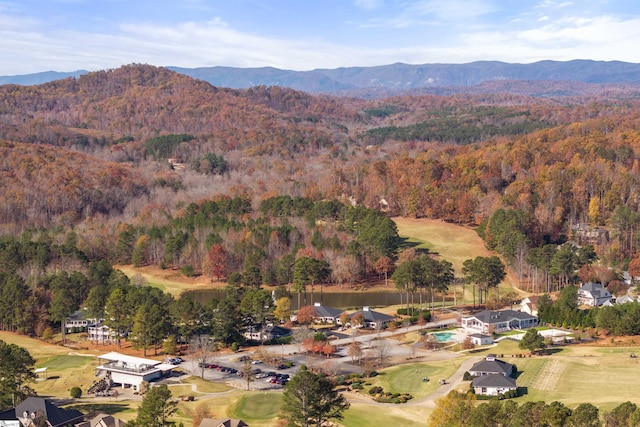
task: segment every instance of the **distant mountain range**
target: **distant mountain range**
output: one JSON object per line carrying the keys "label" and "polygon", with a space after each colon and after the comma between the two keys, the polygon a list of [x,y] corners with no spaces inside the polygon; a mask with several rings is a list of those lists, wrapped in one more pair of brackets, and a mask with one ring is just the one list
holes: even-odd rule
{"label": "distant mountain range", "polygon": [[[381,91],[392,93],[427,89],[476,86],[488,82],[505,81],[563,81],[587,84],[640,84],[640,64],[612,61],[573,60],[564,62],[554,61],[544,61],[528,64],[514,64],[495,61],[481,61],[464,64],[434,64],[412,65],[400,63],[382,66],[366,67],[353,67],[304,71],[283,70],[271,67],[253,68],[216,67],[194,68],[166,67],[173,71],[206,81],[215,86],[240,89],[256,86],[281,86],[312,93],[355,93],[367,91]],[[0,77],[0,84],[11,83],[25,85],[32,85],[87,73],[80,70],[69,73],[47,72],[18,76]]]}
{"label": "distant mountain range", "polygon": [[9,84],[15,84],[28,86],[29,85],[37,85],[49,82],[51,81],[64,79],[70,77],[78,77],[89,72],[86,70],[78,70],[71,72],[65,72],[49,71],[22,75],[4,76],[0,76],[0,85]]}

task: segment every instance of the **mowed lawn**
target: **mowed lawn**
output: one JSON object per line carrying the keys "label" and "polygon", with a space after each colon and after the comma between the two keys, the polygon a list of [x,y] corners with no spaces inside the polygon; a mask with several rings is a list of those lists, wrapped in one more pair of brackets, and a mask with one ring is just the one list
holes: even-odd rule
{"label": "mowed lawn", "polygon": [[2,340],[9,344],[15,344],[25,348],[36,361],[44,358],[48,358],[57,355],[62,355],[70,353],[70,349],[25,336],[4,331],[0,331],[0,340]]}
{"label": "mowed lawn", "polygon": [[[440,220],[426,219],[418,219],[395,217],[393,219],[397,226],[400,237],[405,238],[417,248],[426,248],[431,252],[438,254],[441,258],[452,263],[456,277],[462,277],[462,267],[465,260],[475,258],[479,256],[486,257],[497,255],[486,248],[483,241],[473,229],[445,222]],[[514,285],[508,276],[500,285],[500,292],[506,292],[513,289]],[[465,302],[469,303],[473,301],[472,287],[466,285]]]}
{"label": "mowed lawn", "polygon": [[372,406],[372,405],[356,402],[344,413],[344,420],[338,423],[346,427],[387,427],[391,426],[402,427],[424,427],[431,411],[425,408],[408,407],[401,405]]}
{"label": "mowed lawn", "polygon": [[[409,393],[413,395],[415,399],[423,398],[438,390],[439,386],[438,381],[443,378],[449,378],[458,368],[463,359],[454,359],[450,360],[427,363],[404,364],[381,370],[379,375],[373,378],[368,378],[367,381],[372,386],[379,386],[383,388],[385,392],[398,393]],[[362,393],[368,395],[367,391],[370,387],[366,386]],[[425,377],[430,381],[422,381]]]}
{"label": "mowed lawn", "polygon": [[39,395],[48,396],[68,397],[70,388],[76,386],[80,387],[84,393],[94,380],[97,361],[95,355],[87,351],[87,356],[74,353],[74,350],[60,346],[47,343],[43,341],[15,334],[0,331],[0,338],[5,342],[18,345],[26,349],[36,361],[36,368],[47,367],[47,379],[40,379],[31,385]]}
{"label": "mowed lawn", "polygon": [[149,285],[156,287],[167,293],[171,294],[176,298],[180,296],[183,292],[190,290],[205,289],[210,289],[213,285],[203,276],[192,278],[188,278],[180,273],[180,271],[168,270],[164,270],[154,267],[148,267],[136,268],[131,265],[119,265],[114,267],[126,274],[129,278],[133,278],[136,274],[143,277]]}
{"label": "mowed lawn", "polygon": [[426,248],[452,263],[456,273],[460,276],[464,260],[479,256],[491,256],[496,254],[487,250],[482,239],[472,229],[438,220],[428,219],[417,219],[396,217],[392,219],[398,227],[398,232],[401,237],[408,238],[410,242],[417,244],[416,248]]}
{"label": "mowed lawn", "polygon": [[640,405],[640,360],[628,357],[630,351],[639,352],[640,348],[626,349],[624,353],[618,348],[607,349],[590,347],[566,347],[553,356],[546,356],[523,359],[506,360],[516,364],[523,373],[518,379],[518,385],[528,387],[528,395],[518,400],[545,401],[550,402],[556,400],[560,401],[573,408],[581,403],[591,403],[603,410],[609,410],[623,402],[630,401]]}
{"label": "mowed lawn", "polygon": [[229,416],[243,420],[252,426],[256,425],[265,426],[272,425],[280,410],[282,399],[281,393],[273,392],[255,392],[248,393],[241,397],[230,409]]}

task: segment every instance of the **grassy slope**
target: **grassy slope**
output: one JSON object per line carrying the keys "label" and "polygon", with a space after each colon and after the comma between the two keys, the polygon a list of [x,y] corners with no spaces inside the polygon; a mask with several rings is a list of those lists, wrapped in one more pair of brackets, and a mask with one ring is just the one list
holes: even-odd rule
{"label": "grassy slope", "polygon": [[122,271],[130,278],[139,274],[151,285],[160,289],[176,297],[188,290],[203,289],[208,289],[214,286],[224,286],[219,283],[210,283],[206,278],[202,276],[194,278],[188,278],[182,275],[179,271],[169,270],[164,270],[154,267],[148,267],[136,268],[131,265],[119,265],[114,267]]}
{"label": "grassy slope", "polygon": [[[472,229],[438,220],[426,219],[416,219],[395,217],[394,221],[398,228],[399,235],[404,238],[410,243],[414,244],[416,248],[427,248],[431,252],[452,263],[454,268],[456,277],[462,277],[462,266],[465,260],[481,256],[485,257],[496,255],[485,247],[483,240]],[[500,292],[503,293],[514,289],[514,283],[508,275],[500,286]],[[465,286],[465,303],[473,302],[472,290],[469,286]]]}
{"label": "grassy slope", "polygon": [[495,254],[487,250],[481,238],[471,229],[437,220],[403,218],[397,217],[393,219],[398,228],[399,235],[408,239],[410,243],[418,244],[417,248],[426,248],[452,263],[457,275],[461,274],[462,265],[465,260],[479,256],[490,256]]}

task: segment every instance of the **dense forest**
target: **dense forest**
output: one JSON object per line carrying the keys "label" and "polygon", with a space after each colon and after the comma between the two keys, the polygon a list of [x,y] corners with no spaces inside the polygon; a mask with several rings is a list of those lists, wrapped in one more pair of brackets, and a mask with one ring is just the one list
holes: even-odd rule
{"label": "dense forest", "polygon": [[[383,256],[395,261],[397,247],[367,235],[372,229],[360,230],[366,217],[383,236],[394,235],[388,216],[429,217],[476,227],[490,248],[499,252],[525,289],[545,293],[579,280],[576,271],[594,261],[623,270],[637,255],[640,193],[639,100],[614,88],[582,97],[532,97],[510,94],[405,95],[373,100],[312,95],[278,87],[256,87],[244,90],[221,89],[163,68],[141,65],[131,65],[35,86],[0,85],[0,187],[0,233],[22,241],[30,234],[32,244],[43,234],[59,246],[73,235],[74,246],[92,262],[98,260],[181,269],[186,274],[211,274],[214,255],[224,259],[225,269],[214,276],[242,275],[244,281],[278,284],[283,282],[282,264],[303,256],[325,261],[331,271],[325,281],[346,285],[376,273],[375,265]],[[532,94],[539,84],[531,82]]]}

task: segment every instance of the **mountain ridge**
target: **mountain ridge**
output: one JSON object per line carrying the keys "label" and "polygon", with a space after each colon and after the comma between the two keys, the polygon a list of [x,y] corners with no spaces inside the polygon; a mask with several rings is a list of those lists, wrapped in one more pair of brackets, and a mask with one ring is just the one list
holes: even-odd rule
{"label": "mountain ridge", "polygon": [[[343,94],[349,95],[377,90],[394,93],[418,90],[459,87],[464,88],[474,87],[490,82],[531,81],[562,81],[585,84],[600,85],[623,84],[640,85],[640,64],[617,61],[573,60],[569,61],[544,60],[528,64],[509,63],[498,61],[478,61],[462,64],[414,64],[398,63],[368,67],[347,67],[301,71],[288,70],[271,67],[244,68],[221,66],[191,68],[167,66],[167,69],[205,81],[214,86],[241,89],[258,86],[280,86],[312,93]],[[14,84],[29,85],[86,74],[83,69],[69,73],[47,72],[18,76],[0,76],[0,84]]]}

